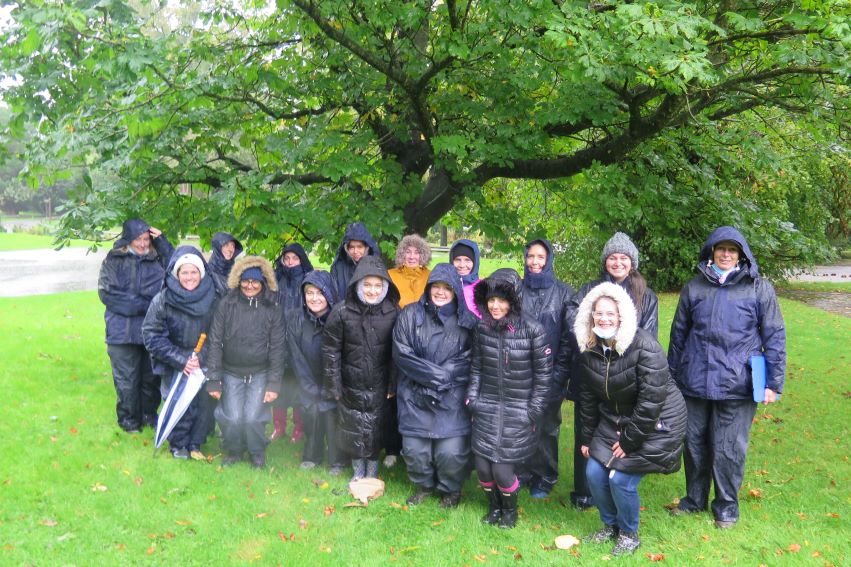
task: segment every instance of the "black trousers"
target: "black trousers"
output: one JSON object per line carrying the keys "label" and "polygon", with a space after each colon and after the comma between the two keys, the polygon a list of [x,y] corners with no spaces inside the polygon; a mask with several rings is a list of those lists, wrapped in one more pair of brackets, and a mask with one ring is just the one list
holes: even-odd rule
{"label": "black trousers", "polygon": [[696,398],[684,397],[688,413],[684,458],[684,466],[686,481],[686,496],[680,500],[679,508],[689,511],[705,510],[708,505],[710,484],[714,483],[715,497],[711,504],[712,512],[717,521],[737,521],[739,517],[738,492],[742,485],[750,430],[757,404],[750,400],[707,400]]}
{"label": "black trousers", "polygon": [[107,351],[111,363],[115,390],[117,395],[116,412],[119,426],[126,430],[137,429],[143,425],[156,426],[156,413],[161,400],[159,377],[152,372],[150,358],[143,345],[129,344],[108,344]]}
{"label": "black trousers", "polygon": [[327,463],[332,466],[337,465],[344,465],[347,461],[337,445],[336,438],[336,410],[332,409],[325,411],[320,411],[317,406],[302,407],[302,419],[304,424],[305,438],[302,460],[319,464],[323,463],[327,454]]}
{"label": "black trousers", "polygon": [[558,462],[560,426],[562,422],[561,407],[561,400],[549,402],[546,407],[540,423],[539,440],[535,454],[528,460],[517,467],[517,473],[524,485],[528,485],[532,489],[538,488],[550,492],[558,480]]}

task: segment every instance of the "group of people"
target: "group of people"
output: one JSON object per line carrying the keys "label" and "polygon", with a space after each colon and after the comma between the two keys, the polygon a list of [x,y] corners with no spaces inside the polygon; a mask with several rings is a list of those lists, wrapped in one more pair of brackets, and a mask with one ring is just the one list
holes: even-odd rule
{"label": "group of people", "polygon": [[[613,554],[633,553],[640,545],[638,484],[645,474],[676,472],[684,452],[686,494],[671,514],[697,513],[708,509],[710,485],[716,486],[711,508],[718,529],[735,525],[750,427],[756,407],[751,357],[763,356],[768,370],[759,398],[771,404],[782,391],[785,369],[785,330],[772,286],[761,275],[744,235],[732,227],[720,227],[710,235],[700,252],[697,275],[682,289],[667,356],[658,341],[658,299],[639,272],[639,250],[626,234],[616,233],[602,249],[600,278],[575,290],[554,276],[554,246],[545,239],[532,240],[525,248],[523,275],[505,267],[480,280],[480,248],[471,240],[459,240],[450,248],[449,261],[430,268],[431,251],[425,239],[413,234],[400,239],[393,269],[386,269],[377,244],[362,222],[348,225],[329,272],[313,269],[302,246],[290,243],[275,262],[247,254],[232,234],[216,233],[209,261],[193,246],[172,247],[160,231],[137,219],[129,220],[102,267],[98,293],[106,307],[106,340],[116,388],[118,425],[130,433],[155,423],[158,405],[174,377],[201,368],[207,373],[206,391],[198,394],[168,439],[175,458],[205,459],[201,447],[219,424],[226,467],[248,458],[254,468],[266,466],[266,422],[275,414],[275,436],[280,436],[287,407],[293,407],[305,439],[301,467],[307,470],[324,463],[335,476],[351,465],[353,479],[378,476],[381,451],[388,467],[401,455],[414,489],[407,502],[414,506],[435,495],[446,509],[459,505],[462,487],[474,467],[489,506],[482,522],[505,528],[516,526],[519,488],[527,486],[532,498],[546,498],[559,478],[558,447],[563,399],[575,401],[572,503],[579,508],[597,506],[604,527],[588,538],[595,543],[614,541]],[[193,351],[201,332],[210,336],[200,352]]]}

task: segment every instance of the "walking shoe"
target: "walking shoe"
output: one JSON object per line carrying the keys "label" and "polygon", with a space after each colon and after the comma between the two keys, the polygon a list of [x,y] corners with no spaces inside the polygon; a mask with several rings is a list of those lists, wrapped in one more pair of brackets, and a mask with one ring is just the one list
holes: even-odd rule
{"label": "walking shoe", "polygon": [[232,466],[240,462],[242,459],[241,455],[232,453],[225,456],[222,461],[222,466],[227,467]]}
{"label": "walking shoe", "polygon": [[384,459],[383,460],[383,464],[385,468],[391,468],[396,464],[397,460],[397,456],[395,455],[389,454],[391,455],[386,455]]}
{"label": "walking shoe", "polygon": [[184,448],[176,448],[171,451],[174,458],[179,459],[188,459],[190,455],[188,449]]}
{"label": "walking shoe", "polygon": [[716,528],[721,529],[729,529],[735,526],[736,522],[735,520],[715,520],[714,524]]}
{"label": "walking shoe", "polygon": [[631,554],[641,545],[637,533],[633,533],[619,532],[616,543],[612,551],[612,556],[617,556]]}
{"label": "walking shoe", "polygon": [[261,469],[265,468],[266,464],[266,459],[265,454],[259,453],[257,454],[252,454],[250,459],[252,468]]}
{"label": "walking shoe", "polygon": [[351,478],[352,481],[360,479],[366,476],[366,459],[353,459],[352,462],[353,475]]}
{"label": "walking shoe", "polygon": [[619,529],[615,526],[610,526],[606,525],[603,528],[587,537],[585,542],[597,544],[600,544],[610,540],[616,540],[619,534]]}
{"label": "walking shoe", "polygon": [[549,497],[549,491],[539,487],[531,487],[530,490],[530,497],[537,499],[545,499]]}
{"label": "walking shoe", "polygon": [[696,513],[696,511],[688,510],[678,507],[680,506],[676,506],[669,509],[669,514],[674,517],[683,516]]}
{"label": "walking shoe", "polygon": [[442,494],[438,505],[442,508],[455,508],[459,505],[461,497],[461,492],[453,492],[451,493],[446,493]]}
{"label": "walking shoe", "polygon": [[194,450],[190,451],[189,455],[192,460],[201,461],[206,461],[206,456],[199,450]]}
{"label": "walking shoe", "polygon": [[482,522],[489,525],[497,525],[502,515],[502,506],[499,491],[493,488],[482,487],[488,498],[489,509],[487,514],[482,518]]}
{"label": "walking shoe", "polygon": [[131,434],[136,434],[141,433],[141,428],[138,426],[129,426],[125,428],[124,427],[122,428],[126,433]]}
{"label": "walking shoe", "polygon": [[519,489],[509,493],[500,491],[500,497],[502,505],[502,513],[499,522],[499,527],[503,529],[511,529],[515,527],[518,516],[518,510],[517,505]]}
{"label": "walking shoe", "polygon": [[374,460],[366,460],[366,465],[365,476],[368,478],[378,478],[378,470],[379,466],[378,463],[378,459]]}
{"label": "walking shoe", "polygon": [[311,461],[302,461],[300,465],[300,469],[305,470],[309,470],[315,468],[316,465],[317,464]]}
{"label": "walking shoe", "polygon": [[429,488],[418,488],[411,496],[407,498],[406,502],[408,505],[415,506],[420,504],[427,498],[433,494],[433,489]]}
{"label": "walking shoe", "polygon": [[149,427],[156,430],[158,418],[157,414],[144,414],[142,417],[142,427]]}
{"label": "walking shoe", "polygon": [[340,464],[334,464],[329,467],[329,475],[334,476],[334,477],[339,476],[343,473],[344,467],[344,465]]}
{"label": "walking shoe", "polygon": [[595,507],[592,496],[578,495],[571,493],[571,504],[578,509],[583,510],[589,509]]}

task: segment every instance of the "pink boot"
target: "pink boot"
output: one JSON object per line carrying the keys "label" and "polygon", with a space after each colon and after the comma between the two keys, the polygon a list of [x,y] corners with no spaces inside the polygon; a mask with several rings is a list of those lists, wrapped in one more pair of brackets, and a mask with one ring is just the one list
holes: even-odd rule
{"label": "pink boot", "polygon": [[303,422],[302,417],[300,412],[298,408],[294,407],[293,410],[293,426],[294,424],[292,435],[290,441],[293,443],[297,443],[304,437]]}
{"label": "pink boot", "polygon": [[274,430],[270,436],[270,440],[275,440],[286,436],[286,408],[277,407],[273,407],[272,411]]}

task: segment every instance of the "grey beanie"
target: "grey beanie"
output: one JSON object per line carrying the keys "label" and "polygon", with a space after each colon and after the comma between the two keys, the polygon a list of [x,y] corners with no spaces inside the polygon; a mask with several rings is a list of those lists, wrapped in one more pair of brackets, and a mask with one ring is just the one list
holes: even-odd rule
{"label": "grey beanie", "polygon": [[601,257],[601,262],[605,267],[606,259],[611,255],[617,253],[626,255],[630,258],[632,265],[632,269],[638,270],[639,264],[639,251],[627,234],[620,232],[616,232],[607,242],[604,247]]}

